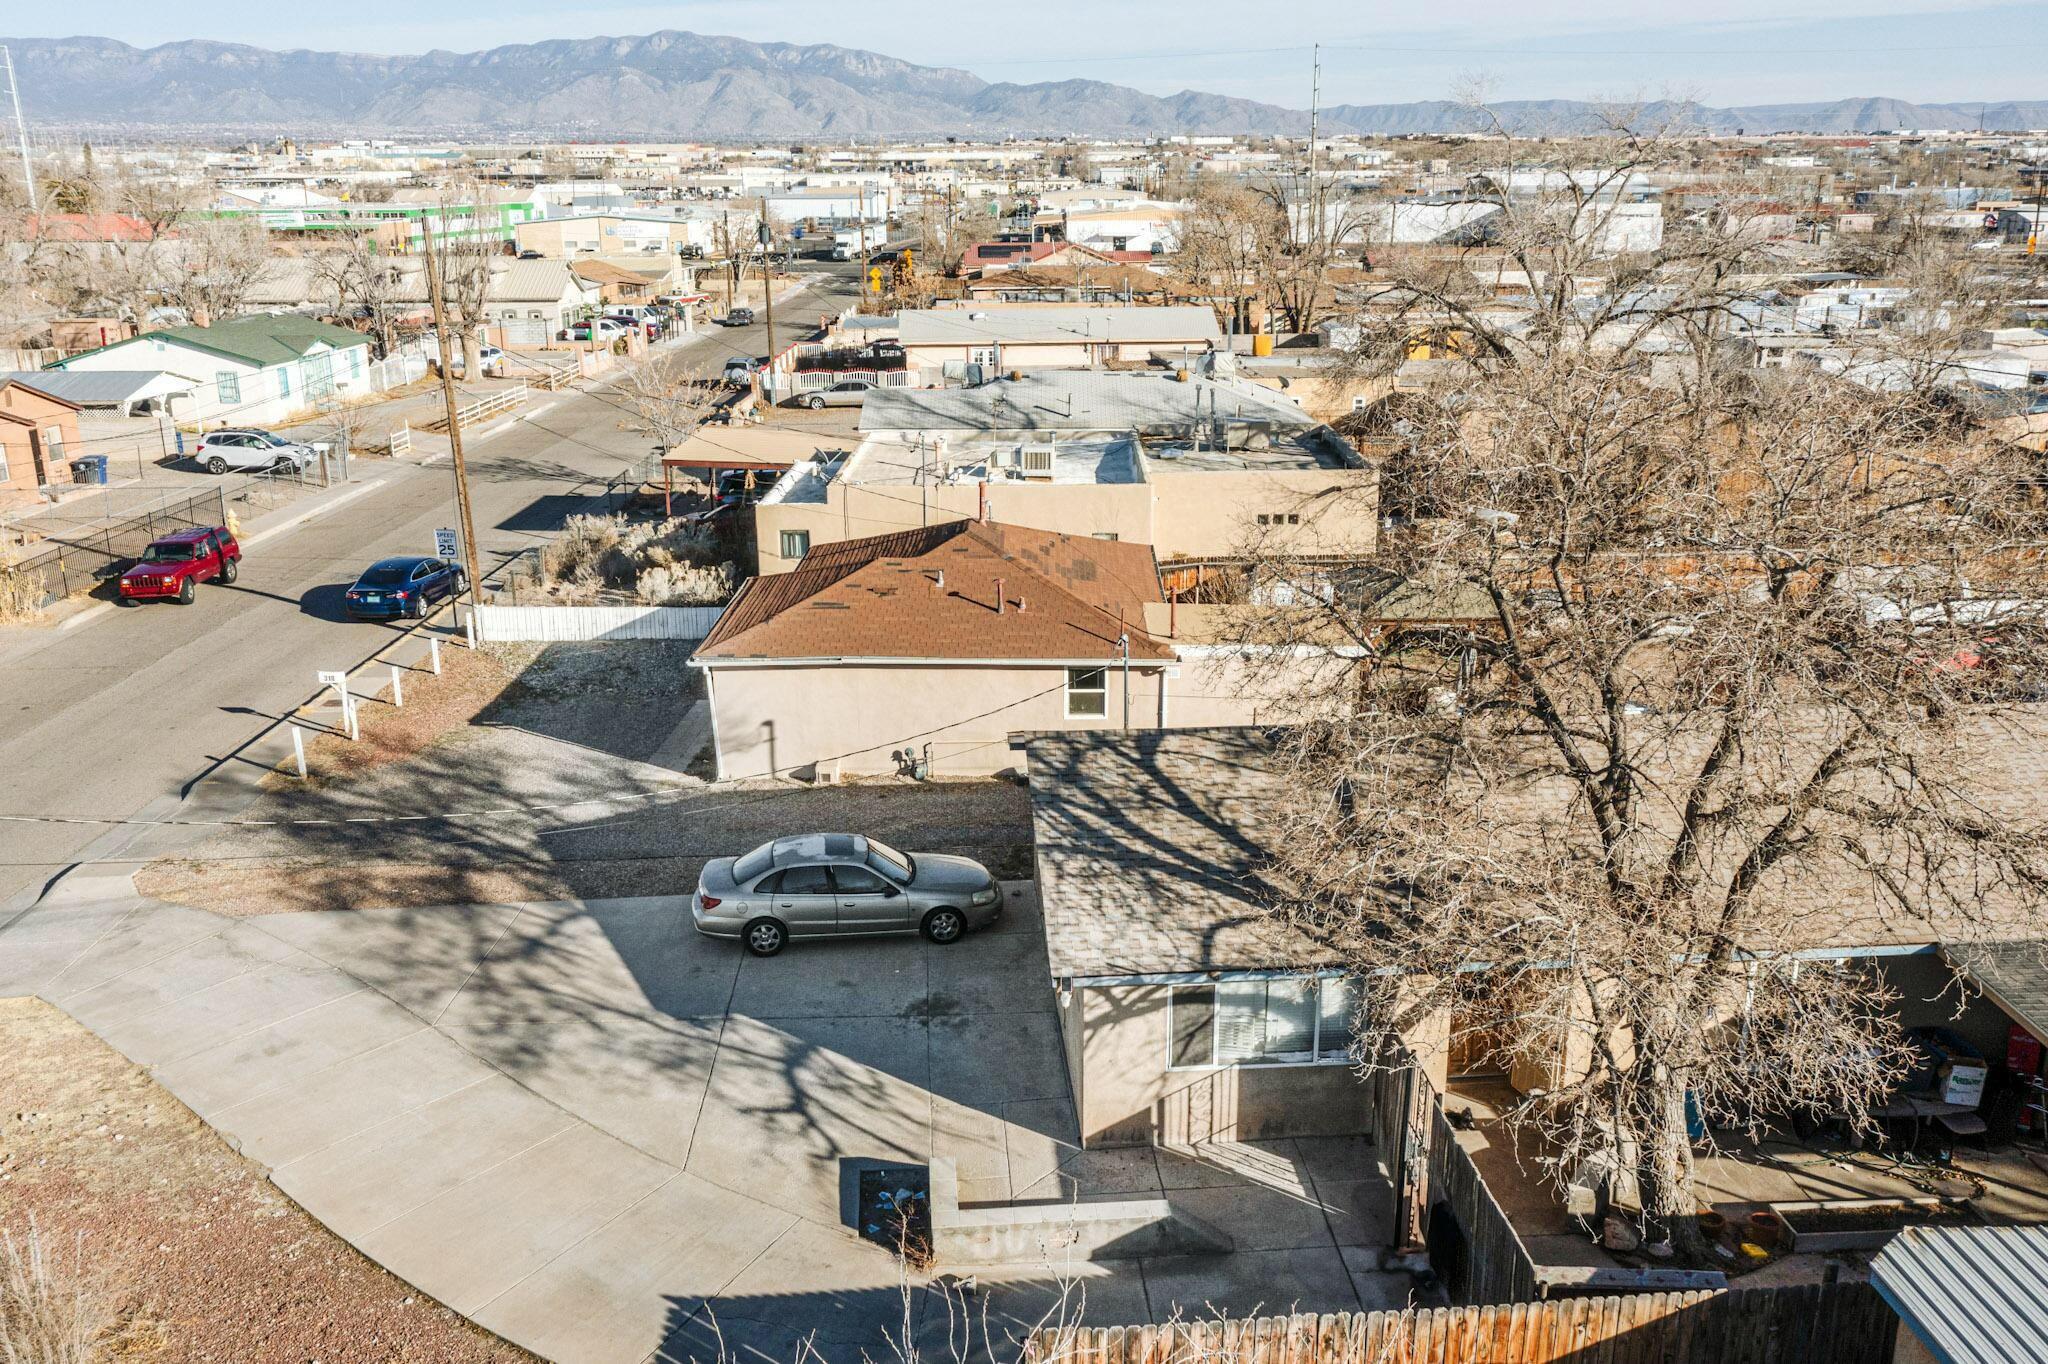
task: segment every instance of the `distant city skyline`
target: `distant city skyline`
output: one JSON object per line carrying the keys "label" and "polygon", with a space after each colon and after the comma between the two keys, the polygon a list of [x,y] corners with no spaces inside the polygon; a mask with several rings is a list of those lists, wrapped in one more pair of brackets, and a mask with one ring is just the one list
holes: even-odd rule
{"label": "distant city skyline", "polygon": [[13,37],[101,36],[145,47],[185,39],[389,54],[684,29],[766,42],[834,43],[926,65],[960,67],[992,82],[1098,79],[1162,95],[1192,89],[1304,108],[1310,101],[1310,43],[1322,42],[1325,104],[1371,104],[1447,98],[1476,76],[1498,100],[1683,95],[1714,105],[1823,101],[1873,95],[1926,103],[2048,98],[2048,3],[1990,5],[1903,0],[1702,0],[1683,23],[1643,23],[1640,5],[1600,0],[1551,7],[1469,0],[1456,27],[1417,28],[1413,10],[1375,13],[1337,0],[1299,0],[1254,10],[1237,0],[1188,0],[1172,9],[1170,26],[1153,5],[1044,0],[981,25],[941,22],[929,4],[829,4],[822,0],[685,0],[681,3],[559,6],[535,0],[496,0],[482,23],[475,8],[420,0],[358,0],[348,12],[253,8],[220,1],[100,0],[82,10],[19,11],[4,22]]}

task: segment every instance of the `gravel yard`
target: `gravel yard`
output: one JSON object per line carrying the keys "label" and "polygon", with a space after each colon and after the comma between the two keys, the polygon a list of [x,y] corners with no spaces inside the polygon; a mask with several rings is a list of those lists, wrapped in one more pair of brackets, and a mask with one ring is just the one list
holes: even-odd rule
{"label": "gravel yard", "polygon": [[20,1242],[32,1218],[46,1248],[69,1272],[80,1267],[101,1286],[110,1312],[104,1344],[111,1358],[171,1361],[319,1360],[329,1364],[378,1361],[524,1362],[535,1357],[481,1330],[355,1252],[272,1186],[262,1168],[236,1154],[193,1113],[88,1031],[39,999],[0,999],[0,1096],[0,1225]]}
{"label": "gravel yard", "polygon": [[[1021,786],[995,781],[924,783],[892,778],[826,788],[783,782],[710,786],[684,722],[703,692],[683,643],[620,642],[444,650],[444,676],[409,676],[405,708],[365,704],[361,743],[325,736],[308,751],[313,781],[277,776],[246,819],[305,822],[225,829],[179,857],[152,864],[136,880],[143,894],[236,915],[302,910],[687,893],[706,858],[735,854],[777,834],[826,828],[872,833],[909,848],[974,855],[1007,879],[1030,875],[1029,798]],[[418,813],[448,817],[393,821]]]}

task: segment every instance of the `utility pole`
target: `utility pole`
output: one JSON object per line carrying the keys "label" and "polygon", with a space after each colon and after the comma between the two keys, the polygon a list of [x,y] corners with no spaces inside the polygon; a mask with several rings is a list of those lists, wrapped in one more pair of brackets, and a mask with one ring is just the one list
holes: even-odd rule
{"label": "utility pole", "polygon": [[451,370],[450,339],[440,270],[438,265],[436,236],[431,216],[423,213],[421,222],[425,248],[424,255],[426,278],[435,324],[443,394],[467,583],[472,609],[479,603],[482,582],[458,414],[457,396]]}
{"label": "utility pole", "polygon": [[768,365],[772,366],[775,356],[773,298],[773,269],[770,258],[771,234],[766,200],[764,195],[759,201],[760,209],[760,222],[758,235],[762,251],[763,265],[764,305]]}
{"label": "utility pole", "polygon": [[0,45],[0,64],[4,64],[14,118],[17,126],[17,136],[29,206],[31,213],[39,212],[38,196],[34,177],[27,132],[20,98],[17,77],[8,46]]}
{"label": "utility pole", "polygon": [[723,274],[725,283],[726,301],[725,315],[729,318],[735,300],[734,262],[728,210],[721,210],[720,240],[725,258]]}

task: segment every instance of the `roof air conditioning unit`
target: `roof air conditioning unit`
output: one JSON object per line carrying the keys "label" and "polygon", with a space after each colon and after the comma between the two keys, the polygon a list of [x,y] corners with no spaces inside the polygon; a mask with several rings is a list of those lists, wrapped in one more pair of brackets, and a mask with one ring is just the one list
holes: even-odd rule
{"label": "roof air conditioning unit", "polygon": [[1055,448],[1049,445],[1020,447],[1018,454],[1018,465],[1027,477],[1038,476],[1050,478],[1054,469]]}

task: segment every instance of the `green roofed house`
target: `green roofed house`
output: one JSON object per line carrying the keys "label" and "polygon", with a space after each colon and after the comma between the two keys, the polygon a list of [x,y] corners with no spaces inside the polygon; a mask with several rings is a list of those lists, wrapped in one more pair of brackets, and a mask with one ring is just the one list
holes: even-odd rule
{"label": "green roofed house", "polygon": [[281,422],[331,396],[352,397],[372,391],[368,337],[358,332],[292,314],[262,314],[202,325],[159,329],[61,360],[56,367],[69,372],[118,371],[164,373],[189,382],[191,392],[170,399],[170,415],[182,424],[260,426]]}

